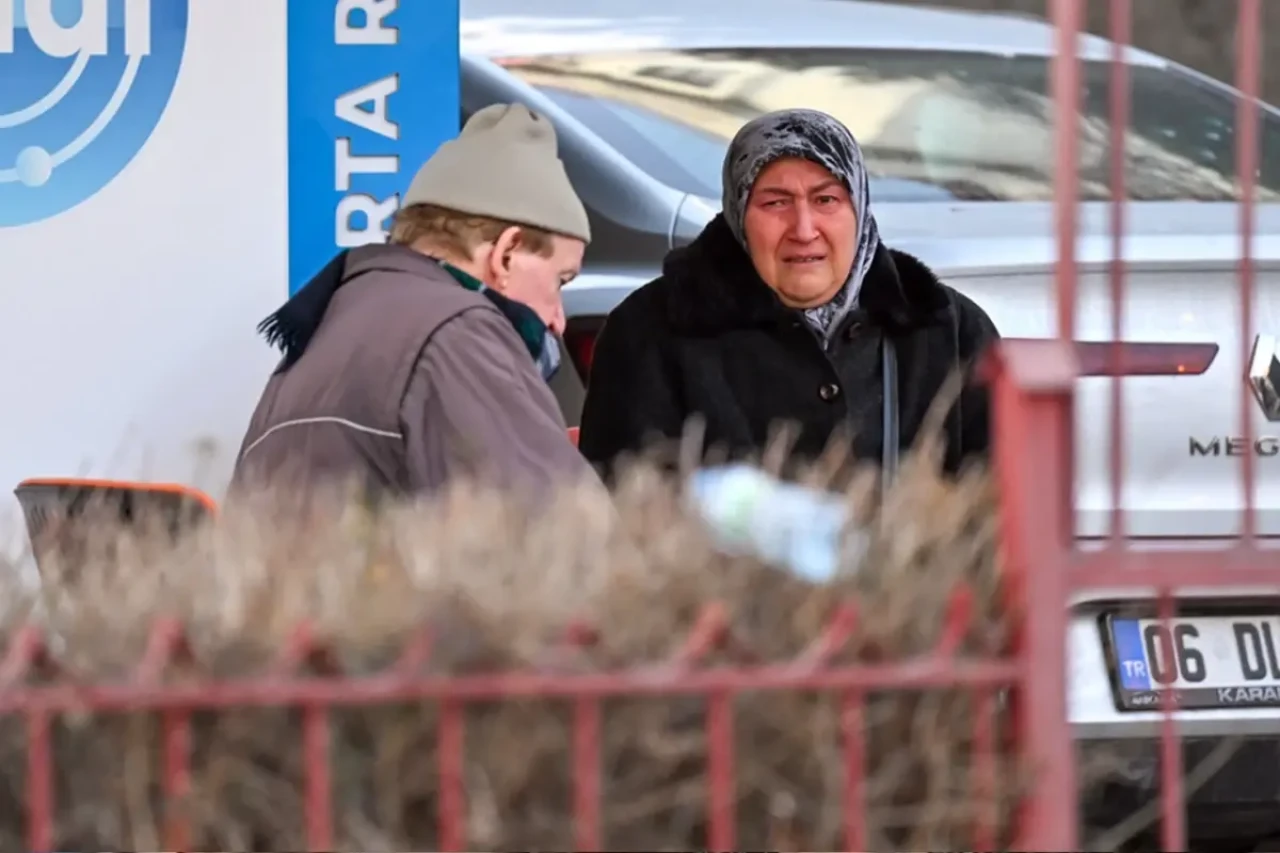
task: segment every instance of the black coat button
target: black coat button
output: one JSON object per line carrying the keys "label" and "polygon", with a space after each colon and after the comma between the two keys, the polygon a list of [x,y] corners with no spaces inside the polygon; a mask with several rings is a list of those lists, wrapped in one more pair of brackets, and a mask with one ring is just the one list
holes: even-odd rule
{"label": "black coat button", "polygon": [[823,401],[831,401],[838,397],[840,390],[838,385],[834,383],[827,383],[819,387],[819,395]]}
{"label": "black coat button", "polygon": [[845,335],[846,339],[852,341],[862,329],[862,322],[855,320],[850,322],[845,331]]}

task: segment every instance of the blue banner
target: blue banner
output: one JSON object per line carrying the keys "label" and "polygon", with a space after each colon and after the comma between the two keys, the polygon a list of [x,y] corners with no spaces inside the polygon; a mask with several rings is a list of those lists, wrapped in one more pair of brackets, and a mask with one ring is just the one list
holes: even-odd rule
{"label": "blue banner", "polygon": [[459,130],[459,0],[288,0],[288,118],[289,294],[293,294],[341,249],[384,240],[389,218],[419,166],[444,142]]}

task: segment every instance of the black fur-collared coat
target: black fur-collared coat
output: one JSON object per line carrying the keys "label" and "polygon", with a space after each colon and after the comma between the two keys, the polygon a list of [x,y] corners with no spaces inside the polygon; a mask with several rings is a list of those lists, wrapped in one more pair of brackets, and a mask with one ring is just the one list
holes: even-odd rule
{"label": "black fur-collared coat", "polygon": [[[633,292],[610,313],[596,343],[580,428],[580,450],[606,473],[619,454],[644,450],[652,440],[679,438],[690,415],[703,417],[706,443],[739,457],[762,450],[779,420],[799,428],[792,451],[800,459],[818,457],[834,436],[850,436],[856,461],[880,462],[884,440],[882,354],[885,335],[892,338],[897,359],[900,449],[907,453],[937,392],[954,370],[966,373],[998,332],[986,313],[970,299],[939,281],[929,268],[911,255],[881,246],[862,285],[856,308],[844,317],[827,347],[798,311],[785,307],[759,277],[722,218],[718,215],[692,243],[667,255],[662,276]],[[988,394],[984,386],[971,379],[947,415],[945,469],[955,473],[967,460],[985,460],[991,440]]]}

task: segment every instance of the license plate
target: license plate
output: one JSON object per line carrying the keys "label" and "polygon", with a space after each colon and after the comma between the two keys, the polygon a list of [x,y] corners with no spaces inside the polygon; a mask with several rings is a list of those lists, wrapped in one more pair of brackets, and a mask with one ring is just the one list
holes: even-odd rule
{"label": "license plate", "polygon": [[1115,654],[1113,664],[1121,710],[1157,710],[1166,691],[1174,706],[1183,709],[1208,709],[1232,707],[1280,707],[1280,615],[1178,617],[1167,621],[1110,617],[1106,621]]}

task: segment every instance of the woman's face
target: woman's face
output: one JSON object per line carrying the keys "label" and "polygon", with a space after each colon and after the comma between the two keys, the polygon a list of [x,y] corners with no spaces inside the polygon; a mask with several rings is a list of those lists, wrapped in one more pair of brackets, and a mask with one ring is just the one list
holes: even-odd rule
{"label": "woman's face", "polygon": [[760,171],[747,202],[743,227],[749,255],[758,274],[786,306],[802,309],[824,305],[836,296],[849,276],[857,249],[858,221],[850,196],[843,183],[820,165],[803,158],[781,158]]}

